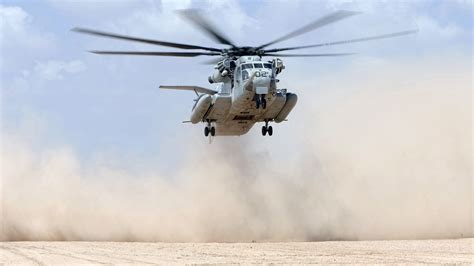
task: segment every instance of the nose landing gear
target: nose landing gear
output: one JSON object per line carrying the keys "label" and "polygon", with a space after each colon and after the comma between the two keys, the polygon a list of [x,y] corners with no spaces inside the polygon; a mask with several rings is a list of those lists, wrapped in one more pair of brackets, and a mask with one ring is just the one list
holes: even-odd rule
{"label": "nose landing gear", "polygon": [[268,132],[269,137],[270,136],[274,135],[273,134],[273,130],[272,126],[268,126],[268,120],[265,120],[265,124],[266,125],[262,126],[262,133],[263,137],[264,135],[265,137]]}
{"label": "nose landing gear", "polygon": [[256,107],[258,110],[261,106],[263,108],[261,109],[266,109],[266,104],[267,104],[264,93],[259,95],[258,94],[255,100],[256,102]]}

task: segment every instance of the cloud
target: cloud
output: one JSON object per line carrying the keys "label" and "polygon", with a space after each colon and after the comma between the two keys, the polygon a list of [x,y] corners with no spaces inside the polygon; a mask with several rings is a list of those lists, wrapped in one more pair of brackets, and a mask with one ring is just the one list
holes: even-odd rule
{"label": "cloud", "polygon": [[74,75],[82,72],[87,69],[85,63],[80,60],[63,61],[55,60],[49,60],[44,62],[40,61],[36,61],[34,66],[30,69],[25,69],[11,78],[3,81],[5,90],[3,96],[5,97],[3,100],[7,99],[12,100],[20,96],[25,97],[24,93],[33,93],[34,91],[38,92],[46,88],[51,89],[51,82],[62,80],[66,77],[70,78]]}
{"label": "cloud", "polygon": [[[136,36],[143,36],[163,40],[180,41],[188,43],[196,43],[207,44],[217,47],[221,47],[221,44],[217,44],[205,36],[202,32],[196,31],[196,27],[178,14],[179,10],[191,8],[196,8],[200,9],[205,17],[226,35],[230,35],[231,39],[238,39],[243,37],[243,28],[253,24],[256,20],[247,15],[237,1],[212,1],[196,2],[186,0],[182,1],[163,1],[158,4],[155,2],[149,2],[139,8],[132,9],[127,16],[116,18],[106,22],[105,29],[115,32],[124,33]],[[222,9],[226,11],[226,19],[221,19],[212,15],[222,12]],[[141,45],[134,43],[128,43],[144,49],[150,49],[150,45]]]}
{"label": "cloud", "polygon": [[54,34],[44,31],[39,27],[32,16],[21,7],[0,5],[0,28],[1,32],[0,36],[1,56],[1,78],[3,83],[10,83],[19,76],[21,72],[25,72],[33,64],[35,60],[44,60],[58,52],[58,45]]}
{"label": "cloud", "polygon": [[417,24],[422,34],[433,37],[433,36],[437,36],[443,39],[454,39],[464,34],[465,34],[462,29],[454,24],[449,24],[442,26],[437,21],[432,18],[425,16],[419,16],[416,20],[416,24]]}
{"label": "cloud", "polygon": [[33,49],[37,51],[40,49],[53,48],[53,39],[51,34],[44,33],[34,28],[34,22],[33,17],[20,7],[14,6],[8,6],[0,5],[0,28],[2,33],[0,36],[0,42],[2,45],[3,52],[2,57],[9,55],[5,52],[11,49],[17,49],[24,53],[29,51],[20,49]]}
{"label": "cloud", "polygon": [[5,31],[9,30],[19,32],[19,31],[23,31],[25,26],[28,22],[31,22],[31,18],[24,10],[19,7],[7,7],[2,5],[1,7],[0,5],[0,15],[2,19],[0,23],[2,31]]}
{"label": "cloud", "polygon": [[112,19],[118,17],[125,16],[133,10],[145,6],[147,6],[155,1],[143,1],[139,2],[132,0],[103,1],[87,0],[83,0],[79,1],[75,0],[46,0],[45,2],[51,7],[61,13],[74,18],[84,19],[93,22],[97,20],[97,14],[100,14],[100,18],[104,20]]}
{"label": "cloud", "polygon": [[75,74],[84,71],[86,68],[85,64],[81,61],[75,60],[67,62],[61,61],[55,61],[51,60],[44,63],[42,62],[37,62],[34,68],[34,75],[44,80],[58,80],[63,79],[65,74]]}

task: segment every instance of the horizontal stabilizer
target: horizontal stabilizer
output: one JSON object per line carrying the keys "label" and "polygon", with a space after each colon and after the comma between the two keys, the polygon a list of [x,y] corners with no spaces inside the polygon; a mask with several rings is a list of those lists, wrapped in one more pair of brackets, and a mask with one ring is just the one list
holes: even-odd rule
{"label": "horizontal stabilizer", "polygon": [[212,95],[218,93],[218,92],[214,90],[201,87],[197,86],[160,86],[160,89],[166,89],[183,90],[187,90],[194,91],[197,93],[202,93]]}

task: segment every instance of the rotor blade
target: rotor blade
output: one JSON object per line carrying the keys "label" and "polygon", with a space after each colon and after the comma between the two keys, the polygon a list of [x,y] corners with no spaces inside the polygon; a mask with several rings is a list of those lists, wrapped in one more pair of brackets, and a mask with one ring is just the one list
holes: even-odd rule
{"label": "rotor blade", "polygon": [[196,52],[142,52],[120,51],[90,51],[91,53],[105,55],[132,55],[153,56],[164,56],[185,57],[194,57],[202,55],[208,55],[212,56],[216,55],[220,55],[220,53],[216,53]]}
{"label": "rotor blade", "polygon": [[222,44],[229,45],[233,47],[236,47],[228,38],[223,36],[223,34],[219,33],[217,29],[209,22],[203,17],[198,9],[186,9],[180,11],[179,10],[180,14],[200,28],[200,29],[212,38],[218,42]]}
{"label": "rotor blade", "polygon": [[414,34],[418,32],[418,30],[409,30],[405,31],[387,34],[368,37],[353,39],[341,41],[332,42],[310,45],[294,47],[283,48],[279,48],[267,50],[264,52],[276,52],[292,50],[309,48],[327,46],[337,45],[344,44],[360,42],[375,40],[382,39],[390,38],[407,35]]}
{"label": "rotor blade", "polygon": [[140,38],[122,35],[93,30],[89,29],[81,28],[74,28],[70,31],[92,35],[117,39],[132,41],[150,44],[163,46],[176,48],[183,49],[199,49],[218,52],[222,50],[216,48],[199,46],[179,43],[168,42],[156,40]]}
{"label": "rotor blade", "polygon": [[353,55],[356,53],[333,53],[315,54],[285,54],[271,53],[267,53],[262,56],[266,56],[285,57],[325,57],[342,56],[346,56]]}
{"label": "rotor blade", "polygon": [[303,34],[316,29],[338,21],[352,16],[361,13],[357,12],[341,10],[325,16],[301,28],[287,34],[275,40],[260,46],[256,49],[261,49],[268,46]]}
{"label": "rotor blade", "polygon": [[215,65],[226,58],[222,57],[218,57],[220,58],[212,58],[208,60],[201,62],[201,64],[208,65]]}

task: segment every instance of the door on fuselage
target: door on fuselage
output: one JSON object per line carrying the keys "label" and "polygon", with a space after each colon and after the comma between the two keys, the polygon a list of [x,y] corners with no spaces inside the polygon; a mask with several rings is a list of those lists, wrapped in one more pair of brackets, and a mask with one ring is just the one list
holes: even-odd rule
{"label": "door on fuselage", "polygon": [[238,66],[235,73],[234,78],[234,86],[240,87],[242,82],[242,77],[241,66]]}
{"label": "door on fuselage", "polygon": [[242,76],[243,72],[241,66],[238,66],[236,69],[234,76],[234,85],[233,92],[232,92],[234,100],[238,99],[243,93],[243,89],[244,81],[242,80]]}

